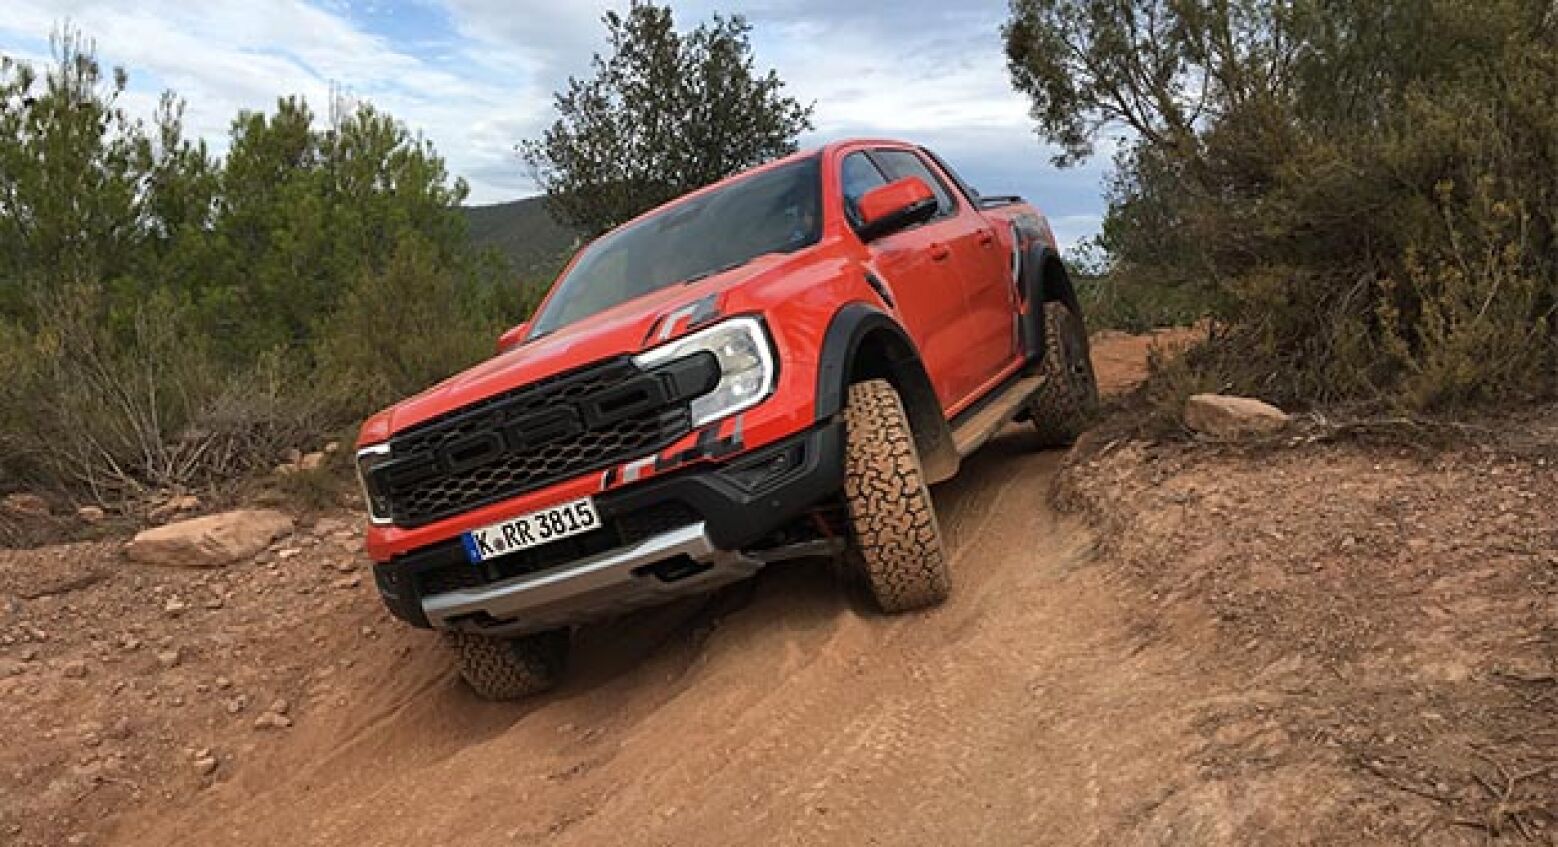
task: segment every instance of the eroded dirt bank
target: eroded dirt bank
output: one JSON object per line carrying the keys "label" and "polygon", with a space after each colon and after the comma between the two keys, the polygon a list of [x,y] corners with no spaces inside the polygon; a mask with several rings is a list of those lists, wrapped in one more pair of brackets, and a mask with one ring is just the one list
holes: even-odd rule
{"label": "eroded dirt bank", "polygon": [[[1033,450],[1026,431],[1014,426],[935,494],[957,579],[953,600],[930,613],[885,619],[839,593],[822,563],[773,568],[749,587],[581,632],[571,680],[555,694],[520,706],[479,702],[459,684],[435,638],[394,625],[376,605],[350,525],[329,519],[279,543],[259,560],[204,574],[127,565],[110,543],[0,553],[0,718],[12,733],[0,752],[0,842],[23,844],[871,844],[1473,843],[1553,839],[1553,668],[1558,485],[1551,460],[1458,454],[1439,463],[1319,444],[1257,456],[1204,448],[1116,445],[1065,471],[1060,514],[1050,505],[1064,456]],[[1103,338],[1098,354],[1106,384],[1127,385],[1142,359]]]}

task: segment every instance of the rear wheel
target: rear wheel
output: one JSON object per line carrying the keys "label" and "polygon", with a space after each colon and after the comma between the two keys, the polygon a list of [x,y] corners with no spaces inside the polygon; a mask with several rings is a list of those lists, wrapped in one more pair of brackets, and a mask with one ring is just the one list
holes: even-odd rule
{"label": "rear wheel", "polygon": [[1098,393],[1085,325],[1080,315],[1060,301],[1043,302],[1044,336],[1044,354],[1040,370],[1044,382],[1028,407],[1042,446],[1068,446],[1076,440],[1096,412],[1098,404]]}
{"label": "rear wheel", "polygon": [[851,385],[845,414],[846,444],[844,492],[853,541],[845,567],[863,582],[883,611],[892,613],[933,605],[947,598],[951,586],[937,521],[905,412],[898,394],[886,380],[877,379]]}
{"label": "rear wheel", "polygon": [[482,698],[492,700],[513,700],[540,693],[552,688],[561,677],[568,650],[569,633],[565,628],[513,638],[499,638],[464,632],[446,632],[445,637],[457,654],[461,675],[472,690]]}

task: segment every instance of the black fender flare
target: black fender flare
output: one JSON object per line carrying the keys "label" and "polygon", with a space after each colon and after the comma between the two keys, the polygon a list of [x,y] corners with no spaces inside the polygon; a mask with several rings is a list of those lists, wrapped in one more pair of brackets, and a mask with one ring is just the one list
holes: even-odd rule
{"label": "black fender flare", "polygon": [[897,320],[874,306],[856,301],[840,308],[830,320],[818,358],[815,417],[818,422],[831,420],[842,412],[851,382],[864,378],[887,378],[898,392],[905,407],[928,484],[954,476],[960,461],[943,411],[915,345]]}
{"label": "black fender flare", "polygon": [[1047,243],[1035,239],[1020,255],[1017,283],[1020,297],[1026,311],[1021,327],[1023,349],[1031,363],[1037,363],[1042,357],[1044,349],[1044,326],[1042,303],[1060,300],[1079,318],[1082,314],[1079,300],[1059,253]]}

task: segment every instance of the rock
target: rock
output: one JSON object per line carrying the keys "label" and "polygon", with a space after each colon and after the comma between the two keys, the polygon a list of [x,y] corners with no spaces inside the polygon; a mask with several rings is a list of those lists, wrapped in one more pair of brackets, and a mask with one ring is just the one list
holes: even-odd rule
{"label": "rock", "polygon": [[288,728],[292,725],[292,720],[285,715],[270,711],[267,711],[258,716],[254,722],[254,728],[257,730]]}
{"label": "rock", "polygon": [[162,651],[157,654],[157,661],[160,666],[165,669],[171,669],[179,665],[181,661],[181,653],[179,649],[175,648],[170,650]]}
{"label": "rock", "polygon": [[353,575],[335,580],[333,584],[336,589],[346,590],[358,588],[361,583],[360,576]]}
{"label": "rock", "polygon": [[187,605],[180,598],[172,597],[167,600],[164,605],[164,612],[171,617],[178,617],[187,609]]}
{"label": "rock", "polygon": [[1184,411],[1184,422],[1191,429],[1214,436],[1228,438],[1246,435],[1271,433],[1282,429],[1291,418],[1282,410],[1258,400],[1242,397],[1211,394],[1196,394],[1187,399]]}
{"label": "rock", "polygon": [[323,452],[328,455],[333,455],[337,453],[341,450],[341,443],[333,440],[328,442],[324,445]]}
{"label": "rock", "polygon": [[277,464],[273,472],[279,476],[288,476],[297,473],[299,469],[298,464],[288,463]]}
{"label": "rock", "polygon": [[290,559],[298,555],[302,552],[300,548],[286,548],[278,551],[277,554],[277,559],[284,560]]}
{"label": "rock", "polygon": [[96,506],[88,505],[78,508],[76,513],[78,519],[85,523],[92,524],[96,524],[102,522],[106,517],[106,512],[101,508]]}
{"label": "rock", "polygon": [[290,709],[290,703],[285,699],[279,698],[274,700],[269,709],[270,712],[280,715],[287,715]]}
{"label": "rock", "polygon": [[218,763],[214,756],[207,756],[194,759],[193,765],[198,774],[205,775],[210,775],[217,769]]}
{"label": "rock", "polygon": [[297,464],[298,468],[303,471],[312,471],[319,470],[323,465],[326,458],[326,454],[322,452],[314,452],[303,455]]}
{"label": "rock", "polygon": [[226,711],[232,715],[236,715],[244,711],[248,703],[248,699],[246,695],[240,695],[227,701],[225,705]]}
{"label": "rock", "polygon": [[141,532],[125,547],[128,558],[141,563],[187,567],[215,567],[250,557],[261,551],[275,539],[292,531],[292,520],[284,514],[270,510],[240,510],[181,521]]}
{"label": "rock", "polygon": [[199,509],[201,502],[197,496],[193,495],[173,496],[149,512],[149,517],[154,520],[163,520],[180,513],[189,512]]}
{"label": "rock", "polygon": [[87,674],[87,666],[82,660],[72,660],[65,663],[62,670],[62,674],[68,678],[77,679],[84,678]]}
{"label": "rock", "polygon": [[42,497],[31,493],[18,492],[7,495],[0,499],[0,510],[17,517],[47,517],[50,513],[49,503]]}

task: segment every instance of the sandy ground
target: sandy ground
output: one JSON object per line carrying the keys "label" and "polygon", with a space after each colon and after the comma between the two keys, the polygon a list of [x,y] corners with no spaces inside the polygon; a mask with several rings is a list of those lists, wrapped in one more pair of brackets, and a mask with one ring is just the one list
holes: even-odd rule
{"label": "sandy ground", "polygon": [[[0,719],[12,732],[0,752],[0,842],[12,844],[942,844],[1555,843],[1555,665],[1558,528],[1554,459],[1468,455],[1445,464],[1320,444],[1258,457],[1193,446],[1114,445],[1072,457],[1034,449],[1027,431],[1013,426],[934,492],[955,575],[954,598],[930,612],[887,619],[839,592],[822,562],[775,567],[738,589],[579,632],[570,680],[554,694],[523,704],[485,704],[461,686],[435,636],[399,626],[378,607],[348,514],[307,526],[255,561],[208,573],[141,568],[122,561],[113,542],[0,552]],[[1140,377],[1146,342],[1128,336],[1094,342],[1102,383],[1119,388]]]}

